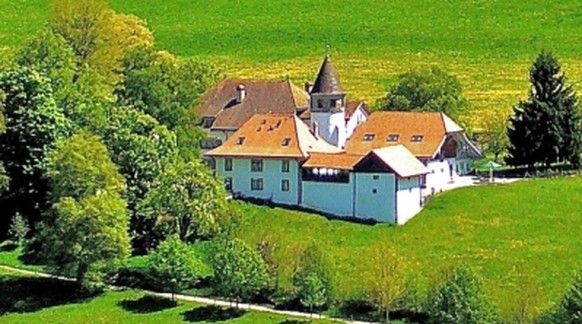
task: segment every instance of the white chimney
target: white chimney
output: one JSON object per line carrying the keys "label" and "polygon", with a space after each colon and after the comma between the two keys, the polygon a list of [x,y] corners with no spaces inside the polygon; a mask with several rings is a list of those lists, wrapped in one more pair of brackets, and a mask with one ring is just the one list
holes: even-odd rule
{"label": "white chimney", "polygon": [[313,84],[309,81],[305,83],[304,88],[304,89],[307,93],[311,93],[313,86]]}
{"label": "white chimney", "polygon": [[313,135],[317,138],[319,138],[319,126],[317,122],[318,121],[313,121],[311,125],[311,131]]}
{"label": "white chimney", "polygon": [[246,90],[244,85],[243,84],[239,84],[236,88],[237,92],[237,103],[240,103],[245,99],[246,95]]}

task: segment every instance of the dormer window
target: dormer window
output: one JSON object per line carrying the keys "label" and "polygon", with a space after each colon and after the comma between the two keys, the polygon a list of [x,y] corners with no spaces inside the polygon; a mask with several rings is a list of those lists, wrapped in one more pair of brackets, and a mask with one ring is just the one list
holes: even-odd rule
{"label": "dormer window", "polygon": [[375,134],[365,134],[363,137],[363,141],[370,141],[374,140],[375,136]]}
{"label": "dormer window", "polygon": [[421,142],[423,139],[423,135],[413,135],[411,138],[411,142]]}
{"label": "dormer window", "polygon": [[390,142],[397,142],[399,138],[399,134],[389,134],[387,138],[387,141]]}
{"label": "dormer window", "polygon": [[238,137],[236,143],[236,145],[242,145],[244,143],[245,137]]}
{"label": "dormer window", "polygon": [[284,138],[282,142],[282,146],[289,146],[291,139],[289,137],[285,137],[287,138]]}

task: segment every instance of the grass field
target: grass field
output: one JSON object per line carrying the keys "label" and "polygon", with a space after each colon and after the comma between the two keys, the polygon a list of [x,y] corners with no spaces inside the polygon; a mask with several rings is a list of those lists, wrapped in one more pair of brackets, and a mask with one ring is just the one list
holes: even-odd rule
{"label": "grass field", "polygon": [[[345,89],[352,98],[366,99],[371,102],[382,95],[398,74],[409,68],[437,64],[461,78],[476,115],[482,109],[508,109],[527,93],[527,73],[532,61],[542,48],[550,49],[560,58],[571,81],[578,85],[582,82],[582,56],[580,49],[579,27],[582,22],[582,4],[574,0],[551,2],[546,0],[522,1],[484,1],[480,0],[442,1],[379,1],[371,0],[355,1],[343,0],[314,2],[305,0],[275,1],[243,0],[235,3],[225,0],[206,1],[200,0],[187,1],[183,0],[159,1],[155,0],[133,1],[109,0],[116,11],[138,15],[147,20],[155,35],[158,47],[169,50],[180,55],[201,57],[220,66],[228,75],[251,78],[290,78],[299,84],[314,78],[327,44],[332,46],[333,59]],[[49,0],[14,1],[0,0],[3,13],[0,19],[0,54],[18,47],[46,21],[50,15]]]}
{"label": "grass field", "polygon": [[398,252],[408,263],[410,272],[422,291],[447,267],[464,263],[475,269],[484,279],[487,291],[499,307],[504,318],[510,318],[521,296],[528,296],[539,312],[546,309],[560,298],[582,264],[582,243],[579,232],[582,225],[581,203],[582,199],[582,178],[562,178],[546,180],[527,180],[508,185],[462,188],[434,197],[425,209],[405,226],[393,227],[386,225],[367,226],[332,220],[304,213],[247,205],[243,205],[247,218],[241,236],[252,244],[266,237],[278,243],[274,258],[282,263],[289,262],[297,245],[305,245],[312,242],[322,247],[331,261],[339,292],[344,295],[358,295],[365,275],[367,257],[378,241],[387,241],[394,245]]}
{"label": "grass field", "polygon": [[[57,323],[61,324],[72,323],[137,323],[141,324],[156,323],[206,323],[217,322],[229,324],[280,323],[285,323],[286,317],[273,314],[250,312],[236,315],[193,303],[182,302],[176,307],[157,310],[143,307],[144,302],[141,298],[145,294],[135,291],[124,291],[120,292],[108,291],[98,296],[78,298],[70,292],[70,285],[39,278],[26,277],[3,270],[0,273],[0,294],[11,301],[24,299],[30,308],[19,312],[9,311],[14,307],[21,307],[14,304],[7,305],[6,300],[0,301],[0,323]],[[314,320],[314,324],[325,324],[334,322]],[[138,299],[140,303],[130,303]]]}

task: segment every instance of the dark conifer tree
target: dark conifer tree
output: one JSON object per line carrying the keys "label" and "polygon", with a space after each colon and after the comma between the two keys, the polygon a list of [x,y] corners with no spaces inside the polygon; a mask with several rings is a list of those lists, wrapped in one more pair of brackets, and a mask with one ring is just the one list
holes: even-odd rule
{"label": "dark conifer tree", "polygon": [[531,167],[539,163],[549,166],[558,161],[566,161],[576,166],[579,166],[579,156],[582,146],[581,127],[576,95],[571,86],[566,86],[566,79],[562,72],[558,62],[551,53],[542,51],[534,63],[530,72],[530,80],[532,87],[527,101],[521,101],[514,109],[514,115],[510,120],[508,131],[509,144],[508,149],[507,164],[516,166],[526,165]]}

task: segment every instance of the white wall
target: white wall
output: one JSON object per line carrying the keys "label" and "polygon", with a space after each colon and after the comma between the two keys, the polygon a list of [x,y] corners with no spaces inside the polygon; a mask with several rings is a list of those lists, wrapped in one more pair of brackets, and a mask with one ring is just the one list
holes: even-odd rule
{"label": "white wall", "polygon": [[348,183],[325,182],[307,181],[302,181],[303,190],[302,191],[302,205],[306,207],[340,216],[353,216],[354,189],[353,184],[354,178],[352,173],[350,173]]}
{"label": "white wall", "polygon": [[[224,166],[224,158],[218,157],[216,160],[216,173],[223,178],[228,177],[232,177],[232,191],[241,194],[246,197],[250,197],[262,199],[269,199],[277,203],[297,205],[299,202],[299,163],[295,160],[289,160],[289,172],[284,174],[281,170],[282,159],[263,159],[263,172],[251,172],[251,159],[247,158],[233,158],[232,171],[225,171]],[[251,190],[251,178],[263,178],[263,190]],[[281,180],[289,179],[289,191],[281,191]]]}
{"label": "white wall", "polygon": [[[317,112],[311,112],[311,122],[316,121],[319,126],[319,134],[324,140],[333,145],[339,147],[345,146],[346,138],[346,129],[345,116],[344,112],[333,113]],[[331,135],[337,127],[337,140]]]}
{"label": "white wall", "polygon": [[[456,160],[453,158],[449,159],[446,159],[441,162],[440,160],[433,160],[427,163],[427,168],[429,172],[426,176],[426,189],[424,193],[427,195],[433,193],[431,192],[437,193],[443,191],[444,187],[458,176],[456,172]],[[449,164],[453,165],[453,174],[452,179],[450,173]]]}
{"label": "white wall", "polygon": [[383,222],[394,223],[396,210],[395,175],[388,173],[356,173],[355,177],[356,181],[356,217],[364,219],[372,219]]}
{"label": "white wall", "polygon": [[397,205],[397,224],[404,224],[418,213],[422,209],[421,202],[421,198],[420,177],[413,177],[409,178],[398,178]]}
{"label": "white wall", "polygon": [[[359,124],[364,122],[366,121],[368,117],[366,113],[364,112],[362,108],[358,108],[353,114],[347,123],[346,128],[346,140],[351,137],[355,129]],[[345,142],[344,142],[338,147],[342,148],[345,146]]]}

